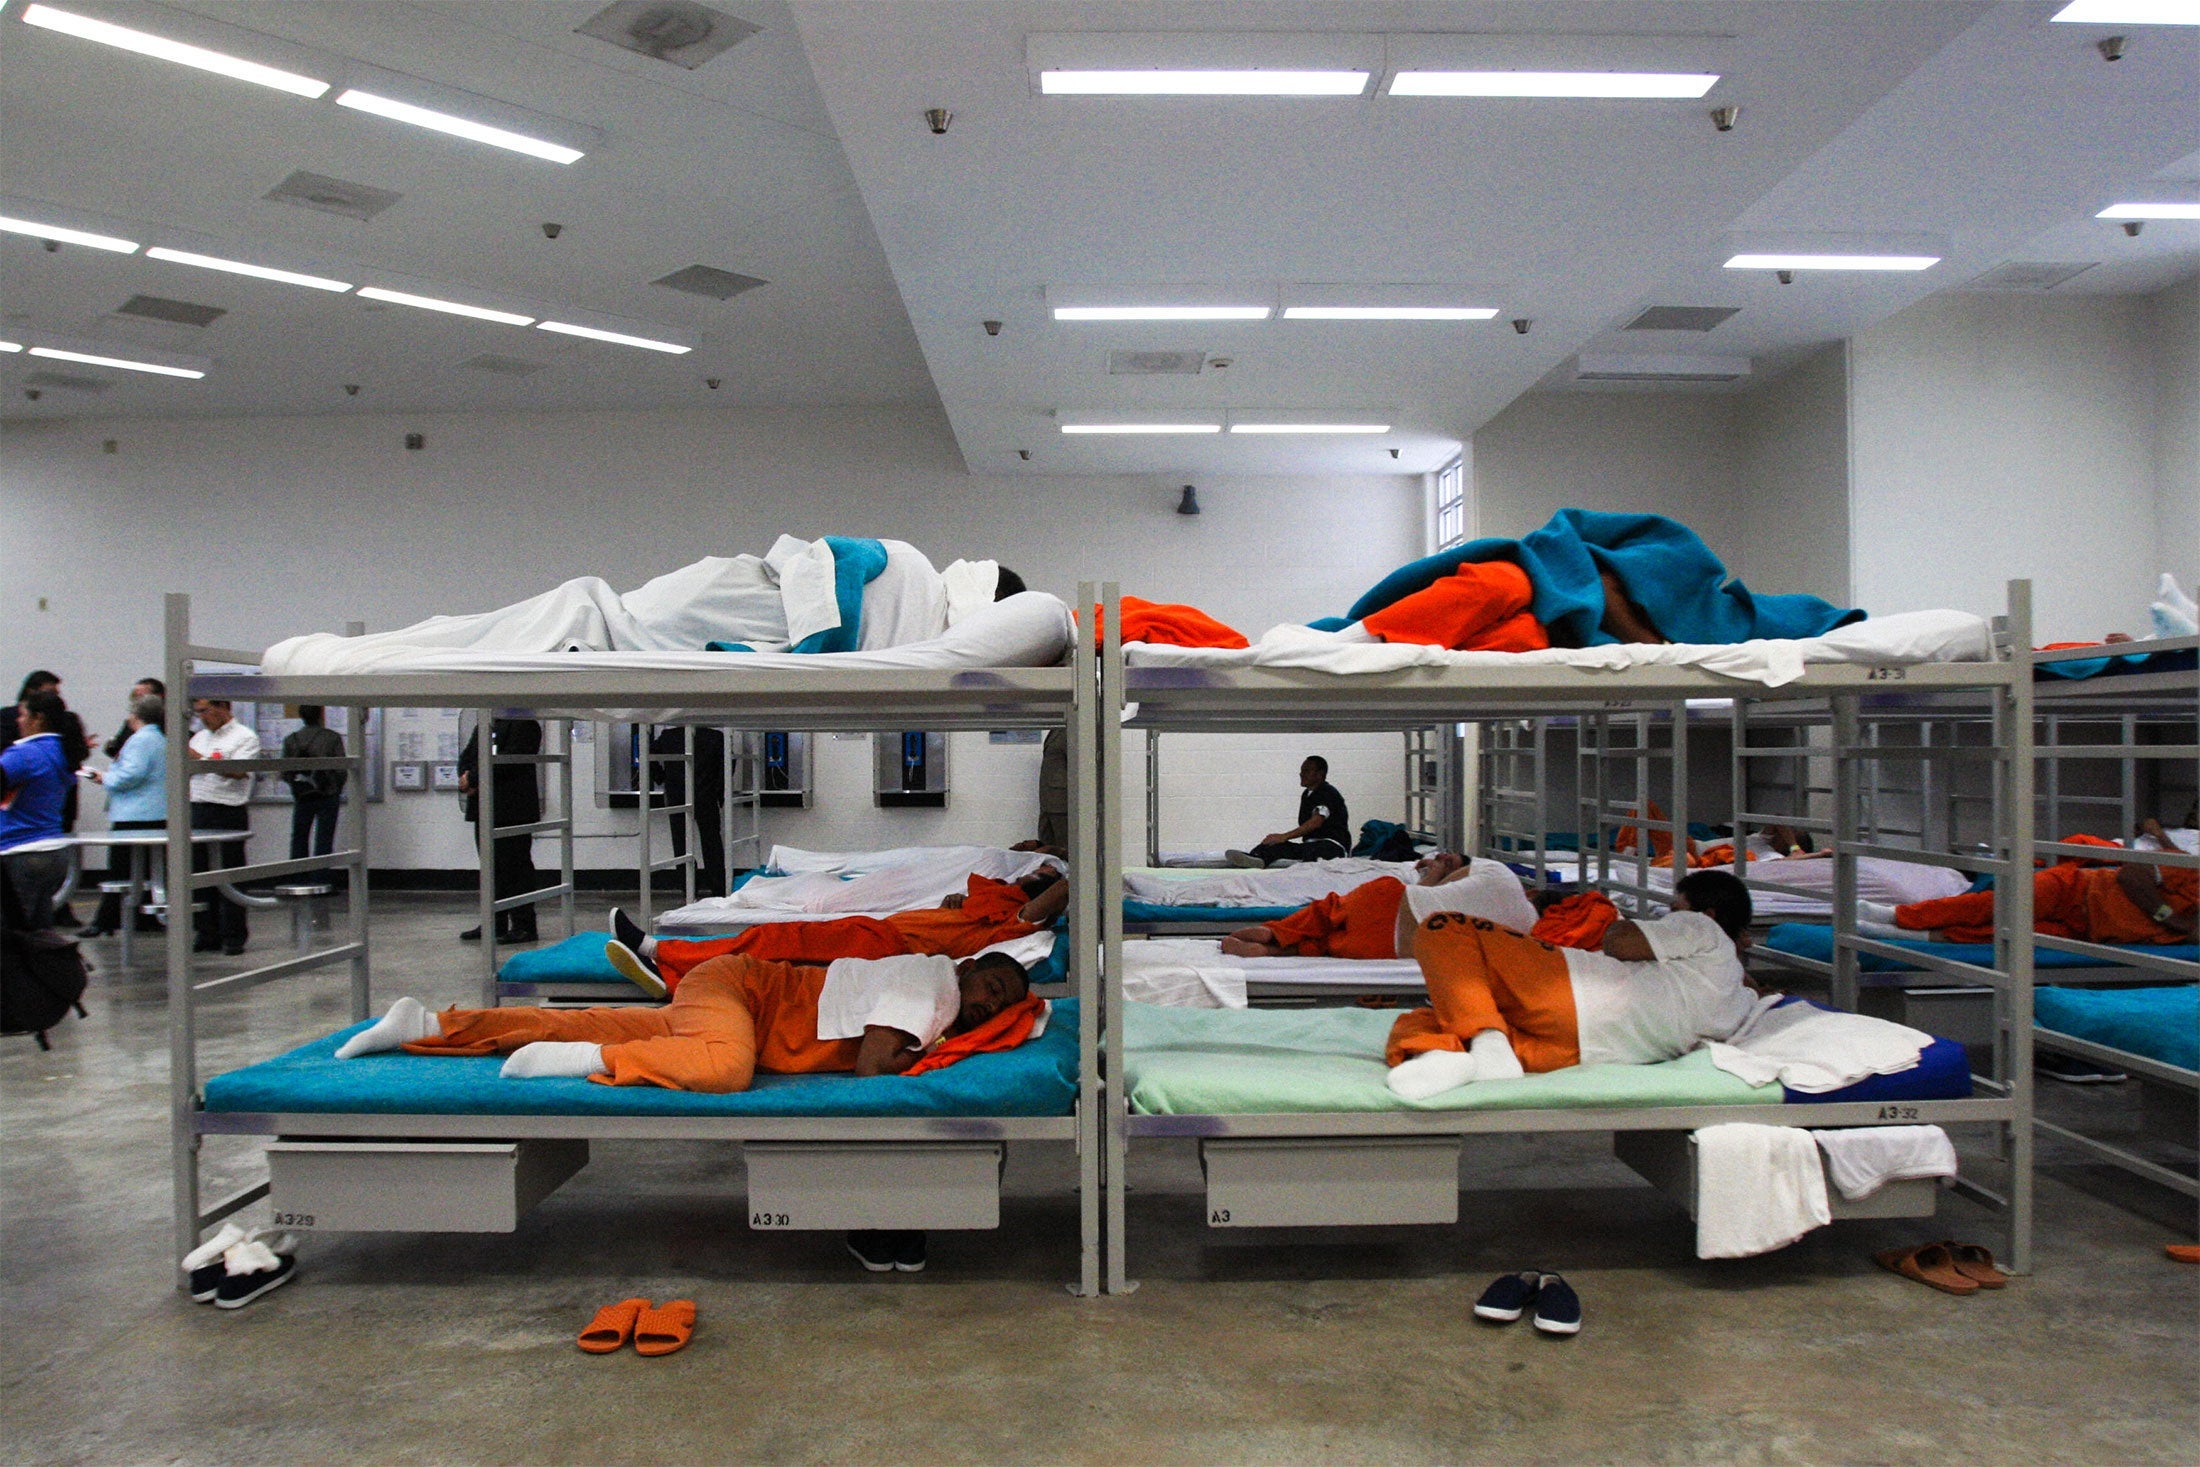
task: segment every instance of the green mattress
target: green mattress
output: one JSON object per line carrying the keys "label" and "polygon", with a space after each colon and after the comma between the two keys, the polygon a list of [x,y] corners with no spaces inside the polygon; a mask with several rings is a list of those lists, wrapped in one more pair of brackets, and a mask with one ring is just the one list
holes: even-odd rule
{"label": "green mattress", "polygon": [[1419,1103],[1403,1100],[1386,1088],[1383,1051],[1397,1011],[1350,1008],[1207,1010],[1132,1003],[1126,1007],[1126,1066],[1131,1109],[1139,1114],[1190,1114],[1634,1107],[1725,1104],[1780,1104],[1784,1093],[1778,1083],[1756,1088],[1714,1067],[1704,1051],[1655,1065],[1599,1065],[1463,1086]]}

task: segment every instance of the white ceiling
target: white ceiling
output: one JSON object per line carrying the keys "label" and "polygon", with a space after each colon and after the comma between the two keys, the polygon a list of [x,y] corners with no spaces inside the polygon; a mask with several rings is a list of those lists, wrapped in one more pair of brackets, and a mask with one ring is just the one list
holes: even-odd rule
{"label": "white ceiling", "polygon": [[[112,387],[23,398],[22,378],[51,364],[0,357],[7,417],[929,401],[936,390],[972,469],[1036,473],[1410,471],[1436,467],[1478,425],[1586,349],[1753,355],[1761,374],[2010,259],[2097,263],[2056,293],[2151,291],[2200,269],[2200,224],[2151,224],[2137,240],[2090,215],[2115,197],[2200,194],[2200,27],[2136,30],[2122,62],[2103,62],[2091,27],[2047,24],[2048,0],[1511,0],[1440,4],[1329,0],[1075,3],[711,0],[764,30],[692,73],[573,34],[601,0],[255,4],[199,0],[176,9],[594,127],[603,143],[568,170],[33,30],[0,15],[0,192],[139,239],[194,237],[205,252],[407,275],[459,294],[502,294],[699,334],[700,350],[678,359],[128,258],[0,236],[0,310],[11,325],[200,354],[215,367],[195,384],[69,366]],[[1041,98],[1030,87],[1027,35],[1114,31],[1481,33],[1704,54],[1727,79],[1703,103]],[[1065,326],[1046,319],[1044,288],[1179,284],[1414,283],[1474,284],[1531,332],[1491,323]],[[1730,232],[1926,232],[1949,241],[1944,264],[1914,276],[1806,276],[1793,286],[1718,268]],[[1398,425],[1381,440],[1063,438],[1052,413],[1178,409],[1346,412]],[[399,191],[404,201],[366,224],[261,199],[296,168]],[[695,262],[764,277],[772,284],[721,304],[651,287],[651,279]],[[1116,348],[1199,350],[1233,362],[1195,377],[1108,377]],[[1617,331],[1647,304],[1741,306],[1708,335]],[[147,324],[111,313],[134,292],[227,308],[205,329]],[[485,352],[548,364],[524,379],[459,366]],[[1740,125],[1719,135],[1704,114],[1722,101],[1742,106]],[[945,138],[923,124],[934,105],[957,114]]]}

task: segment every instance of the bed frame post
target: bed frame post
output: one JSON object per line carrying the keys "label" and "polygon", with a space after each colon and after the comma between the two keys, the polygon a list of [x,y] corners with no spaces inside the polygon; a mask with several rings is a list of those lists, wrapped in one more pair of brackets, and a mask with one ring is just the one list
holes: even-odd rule
{"label": "bed frame post", "polygon": [[1671,804],[1669,818],[1673,827],[1671,834],[1671,878],[1675,885],[1688,874],[1690,750],[1689,708],[1684,698],[1672,704],[1670,748]]}
{"label": "bed frame post", "polygon": [[1104,624],[1100,647],[1097,757],[1099,862],[1095,894],[1103,952],[1102,972],[1107,989],[1104,1007],[1108,1028],[1102,1056],[1105,1097],[1102,1155],[1106,1212],[1103,1236],[1107,1240],[1105,1293],[1126,1294],[1137,1286],[1126,1277],[1126,1141],[1128,1100],[1126,1090],[1125,1013],[1122,995],[1122,741],[1120,729],[1124,690],[1119,584],[1111,581],[1100,585]]}
{"label": "bed frame post", "polygon": [[[1105,1018],[1097,894],[1100,881],[1096,828],[1099,780],[1095,755],[1101,730],[1093,637],[1083,634],[1081,619],[1072,626],[1072,696],[1065,723],[1071,797],[1068,821],[1070,901],[1069,911],[1070,977],[1080,1002],[1077,1136],[1080,1272],[1070,1291],[1082,1298],[1098,1296],[1102,1289],[1103,1217],[1101,1142],[1103,1098],[1099,1074],[1100,1030]],[[1095,606],[1095,586],[1087,580],[1076,588],[1082,617]]]}
{"label": "bed frame post", "polygon": [[1832,891],[1832,923],[1835,937],[1830,995],[1836,1007],[1854,1013],[1859,1003],[1859,955],[1844,939],[1856,935],[1858,870],[1854,846],[1860,840],[1858,767],[1865,757],[1859,751],[1858,695],[1843,691],[1832,694],[1832,805],[1834,877]]}
{"label": "bed frame post", "polygon": [[[370,870],[369,835],[369,784],[372,762],[369,755],[368,725],[373,711],[362,703],[351,705],[351,798],[354,859],[346,865],[346,884],[348,941],[359,949],[351,962],[350,995],[353,1021],[365,1020],[371,1011],[371,971],[368,922]],[[346,637],[364,636],[366,623],[356,620],[346,623]]]}
{"label": "bed frame post", "polygon": [[[184,593],[165,595],[165,677],[171,702],[165,758],[167,899],[166,959],[170,1045],[171,1140],[174,1196],[173,1249],[177,1265],[199,1243],[199,1138],[195,1132],[196,1070],[192,959],[194,913],[191,858],[188,751],[191,700],[189,685],[190,597]],[[188,1287],[179,1271],[174,1284],[180,1290]],[[136,912],[125,914],[125,921],[135,922]]]}
{"label": "bed frame post", "polygon": [[1160,815],[1160,780],[1159,729],[1147,729],[1145,737],[1145,771],[1146,861],[1149,866],[1160,866],[1162,861],[1158,824]]}
{"label": "bed frame post", "polygon": [[636,912],[637,920],[645,932],[654,930],[654,867],[652,811],[651,807],[652,781],[650,756],[653,728],[647,724],[636,724],[630,737],[638,740],[639,748],[621,756],[636,758],[636,805],[638,816],[638,861],[639,887]]}
{"label": "bed frame post", "polygon": [[561,912],[567,937],[577,933],[575,878],[574,736],[575,719],[558,720],[561,731],[559,746],[560,881],[562,887]]}
{"label": "bed frame post", "polygon": [[494,708],[484,706],[479,711],[474,778],[479,856],[478,906],[480,949],[483,959],[482,1007],[495,1007],[497,1002],[496,899],[494,852],[497,815],[495,804],[495,773]]}
{"label": "bed frame post", "polygon": [[2007,977],[1998,1008],[2005,1018],[2002,1049],[2013,1116],[2006,1129],[2009,1170],[2007,1216],[2010,1265],[2018,1274],[2031,1272],[2035,1137],[2033,1124],[2034,892],[2030,877],[2035,835],[2034,778],[2034,714],[2032,588],[2029,579],[2015,579],[2007,584],[2008,683],[2006,695],[1997,695],[2006,773],[2002,782],[2004,879],[1996,885],[1996,964]]}

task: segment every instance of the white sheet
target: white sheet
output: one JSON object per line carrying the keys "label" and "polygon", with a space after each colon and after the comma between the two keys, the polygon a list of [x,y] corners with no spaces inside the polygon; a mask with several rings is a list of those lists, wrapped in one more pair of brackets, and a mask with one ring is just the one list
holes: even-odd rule
{"label": "white sheet", "polygon": [[1415,879],[1413,864],[1344,857],[1274,869],[1236,870],[1213,874],[1182,869],[1125,868],[1124,896],[1159,905],[1186,906],[1298,906],[1387,876],[1409,883]]}
{"label": "white sheet", "polygon": [[1820,1129],[1812,1133],[1826,1159],[1826,1170],[1845,1199],[1853,1201],[1869,1197],[1891,1181],[1930,1178],[1954,1178],[1958,1173],[1958,1159],[1946,1131],[1937,1125]]}
{"label": "white sheet", "polygon": [[[1748,864],[1749,877],[1827,893],[1817,896],[1765,890],[1752,885],[1753,912],[1758,919],[1781,917],[1829,917],[1834,861],[1813,857],[1793,860],[1761,859]],[[1894,905],[1955,895],[1969,889],[1969,876],[1947,868],[1881,858],[1859,857],[1857,866],[1860,899]],[[1584,858],[1570,852],[1550,855],[1544,863],[1558,881],[1572,883],[1595,878],[1597,867],[1593,853]],[[1613,856],[1612,879],[1637,884],[1638,869],[1632,856]],[[1648,884],[1655,890],[1670,890],[1673,878],[1670,869],[1652,868]],[[1711,869],[1731,871],[1730,865]]]}
{"label": "white sheet", "polygon": [[1228,667],[1254,666],[1301,668],[1339,674],[1371,674],[1422,666],[1463,667],[1558,665],[1593,671],[1622,671],[1641,666],[1684,666],[1775,687],[1798,680],[1811,663],[1915,664],[1930,661],[1986,661],[1992,654],[1990,623],[1984,618],[1954,610],[1932,610],[1869,619],[1812,639],[1758,640],[1730,645],[1629,645],[1510,653],[1451,651],[1422,645],[1374,643],[1356,624],[1334,634],[1289,624],[1273,627],[1248,649],[1187,648],[1134,642],[1123,649],[1129,666]]}
{"label": "white sheet", "polygon": [[[946,896],[965,892],[971,874],[1007,881],[1019,880],[1043,868],[1067,869],[1058,858],[985,846],[910,847],[879,853],[826,853],[775,847],[774,865],[784,854],[798,866],[792,875],[755,877],[727,897],[701,899],[662,915],[657,926],[669,930],[726,930],[775,921],[829,919],[848,916],[878,916],[939,906]],[[840,874],[858,865],[865,867],[857,875]]]}

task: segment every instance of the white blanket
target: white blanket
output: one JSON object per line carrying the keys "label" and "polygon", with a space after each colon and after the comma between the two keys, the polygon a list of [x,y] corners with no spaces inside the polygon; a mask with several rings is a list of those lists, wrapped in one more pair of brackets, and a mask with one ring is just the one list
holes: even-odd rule
{"label": "white blanket", "polygon": [[1727,1041],[1704,1044],[1714,1065],[1757,1087],[1777,1081],[1790,1090],[1816,1095],[1843,1088],[1871,1076],[1898,1073],[1915,1068],[1933,1036],[1912,1028],[1873,1017],[1832,1011],[1773,995],[1762,999]]}
{"label": "white blanket", "polygon": [[1132,868],[1124,870],[1124,896],[1158,905],[1244,907],[1302,905],[1328,895],[1352,890],[1385,876],[1409,883],[1415,879],[1413,864],[1344,857],[1267,870],[1230,870],[1221,874],[1177,868]]}
{"label": "white blanket", "polygon": [[1414,991],[1423,987],[1423,975],[1414,960],[1354,960],[1320,957],[1239,958],[1222,955],[1218,941],[1195,939],[1158,939],[1124,942],[1124,994],[1129,1001],[1166,1006],[1213,1008],[1247,1008],[1249,986],[1266,982],[1333,987],[1345,992]]}
{"label": "white blanket", "polygon": [[1950,609],[1899,614],[1855,623],[1814,639],[1756,640],[1732,645],[1630,644],[1523,652],[1457,652],[1428,646],[1374,642],[1358,623],[1334,633],[1289,624],[1273,627],[1248,649],[1187,648],[1134,642],[1125,646],[1126,661],[1132,666],[1231,667],[1257,666],[1301,668],[1339,674],[1385,673],[1413,667],[1487,667],[1556,665],[1617,672],[1644,666],[1683,666],[1775,687],[1799,680],[1811,663],[1907,664],[1940,661],[1982,661],[1992,656],[1990,623],[1984,618]]}
{"label": "white blanket", "polygon": [[[982,846],[901,848],[878,854],[894,858],[877,864],[854,853],[807,852],[794,848],[774,848],[773,864],[777,866],[783,854],[796,863],[792,875],[754,877],[728,896],[702,899],[667,912],[658,922],[663,928],[688,930],[754,925],[783,920],[817,920],[848,916],[882,916],[939,906],[947,896],[965,892],[972,874],[1007,881],[1019,880],[1043,868],[1065,869],[1064,863],[1050,856]],[[847,864],[822,865],[845,853],[851,858]]]}
{"label": "white blanket", "polygon": [[1697,1256],[1705,1259],[1752,1256],[1783,1247],[1832,1219],[1819,1152],[1807,1129],[1736,1122],[1703,1127],[1694,1133],[1697,1177]]}
{"label": "white blanket", "polygon": [[1927,1178],[1952,1178],[1958,1174],[1958,1159],[1945,1129],[1934,1125],[1918,1125],[1826,1130],[1812,1132],[1825,1157],[1827,1169],[1843,1198],[1854,1201],[1868,1197],[1891,1181]]}
{"label": "white blanket", "polygon": [[[1786,860],[1771,858],[1749,862],[1747,880],[1752,883],[1752,906],[1757,919],[1797,916],[1829,917],[1834,863],[1830,858],[1806,857]],[[1857,859],[1859,899],[1895,906],[1959,894],[1969,888],[1969,875],[1947,868],[1884,858],[1862,857]],[[1598,867],[1595,855],[1580,856],[1571,852],[1549,855],[1544,863],[1556,880],[1569,883],[1595,879]],[[1633,855],[1612,856],[1612,879],[1637,884],[1639,869]],[[1648,884],[1655,890],[1670,890],[1674,878],[1669,868],[1651,868]],[[1767,890],[1753,884],[1760,881],[1808,889],[1812,894]],[[1511,859],[1532,866],[1532,853],[1513,853]]]}

